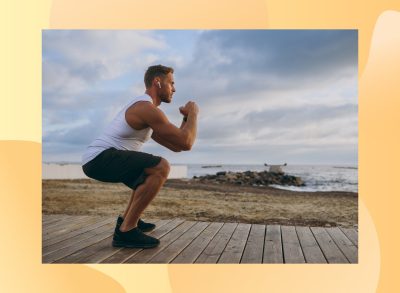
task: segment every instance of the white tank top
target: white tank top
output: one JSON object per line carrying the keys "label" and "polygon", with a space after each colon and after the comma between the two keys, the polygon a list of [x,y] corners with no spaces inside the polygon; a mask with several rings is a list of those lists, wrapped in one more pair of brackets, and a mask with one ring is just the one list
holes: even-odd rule
{"label": "white tank top", "polygon": [[96,138],[87,148],[82,157],[82,165],[83,165],[92,160],[103,151],[109,148],[113,147],[120,150],[130,150],[139,151],[144,142],[148,141],[152,134],[152,130],[150,127],[140,130],[133,129],[126,121],[125,115],[126,110],[132,105],[140,101],[147,101],[152,103],[152,99],[149,95],[145,94],[136,98],[123,108],[116,116],[106,128],[100,137]]}

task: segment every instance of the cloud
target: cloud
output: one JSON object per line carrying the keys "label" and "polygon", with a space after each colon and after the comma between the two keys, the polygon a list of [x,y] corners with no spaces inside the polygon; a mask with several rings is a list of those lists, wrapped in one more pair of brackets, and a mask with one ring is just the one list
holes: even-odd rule
{"label": "cloud", "polygon": [[[208,31],[202,34],[198,41],[198,45],[195,54],[196,63],[201,64],[208,68],[217,64],[220,69],[217,74],[225,69],[241,71],[249,71],[262,74],[272,72],[276,75],[287,77],[288,75],[298,77],[299,74],[304,76],[310,74],[315,78],[315,73],[320,74],[354,67],[357,63],[357,31],[353,30],[344,31],[332,30],[253,30],[249,31],[243,30],[230,30],[226,31]],[[216,62],[215,56],[223,56],[223,62]],[[212,48],[213,54],[207,54],[209,46]]]}
{"label": "cloud", "polygon": [[[43,32],[43,140],[45,144],[59,142],[68,143],[88,144],[112,118],[120,109],[121,104],[128,103],[133,91],[128,82],[119,82],[120,79],[126,79],[131,73],[134,80],[135,74],[143,76],[143,72],[150,62],[158,57],[155,52],[166,49],[166,43],[151,31],[83,31],[49,30]],[[64,150],[61,145],[60,151]]]}
{"label": "cloud", "polygon": [[207,31],[200,35],[195,47],[192,63],[184,69],[183,75],[189,77],[195,75],[197,80],[205,81],[204,86],[198,90],[218,95],[226,91],[244,93],[252,90],[300,87],[314,85],[320,81],[334,79],[338,74],[350,76],[357,72],[357,31],[353,30],[344,31],[322,30],[266,30],[224,30],[222,31]]}
{"label": "cloud", "polygon": [[244,146],[253,145],[285,145],[302,144],[306,145],[345,144],[352,144],[357,143],[357,105],[350,104],[336,107],[316,106],[308,108],[294,108],[275,110],[268,110],[256,112],[252,112],[241,117],[238,117],[234,114],[227,114],[214,120],[208,119],[203,122],[204,131],[199,131],[199,139],[208,145],[221,145],[225,146],[234,145],[240,145]]}
{"label": "cloud", "polygon": [[93,30],[83,31],[45,30],[43,34],[43,93],[46,97],[44,107],[50,104],[54,107],[71,105],[76,107],[81,101],[81,94],[94,89],[104,87],[104,83],[110,83],[126,74],[138,74],[142,75],[148,64],[157,58],[155,52],[166,49],[166,44],[161,38],[149,31],[99,31]]}
{"label": "cloud", "polygon": [[164,156],[172,162],[229,162],[239,157],[242,162],[258,162],[259,157],[268,157],[271,161],[288,159],[298,162],[356,161],[358,129],[357,120],[357,30],[216,30],[212,31],[45,31],[43,35],[43,130],[44,158],[54,158],[57,152],[72,157],[77,156],[104,128],[117,112],[135,96],[143,93],[143,73],[149,65],[161,63],[175,67],[175,78],[177,91],[171,104],[160,105],[171,121],[179,126],[181,119],[178,108],[189,100],[195,100],[200,106],[197,142],[195,148],[189,153],[174,154],[153,142],[146,144],[143,150]]}

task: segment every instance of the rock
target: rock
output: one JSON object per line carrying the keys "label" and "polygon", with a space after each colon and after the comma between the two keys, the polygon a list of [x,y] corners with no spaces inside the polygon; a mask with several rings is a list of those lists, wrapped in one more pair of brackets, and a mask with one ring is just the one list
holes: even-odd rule
{"label": "rock", "polygon": [[299,186],[305,186],[305,185],[300,177],[295,177],[294,182],[295,180],[294,185]]}
{"label": "rock", "polygon": [[304,186],[305,185],[301,178],[285,174],[267,172],[267,171],[258,172],[246,171],[242,173],[238,172],[230,172],[222,171],[215,174],[216,175],[195,176],[194,179],[204,183],[227,184],[231,184],[253,186],[267,186],[272,184],[281,185]]}
{"label": "rock", "polygon": [[225,175],[226,177],[227,178],[233,180],[231,179],[236,179],[237,178],[236,174],[230,172]]}

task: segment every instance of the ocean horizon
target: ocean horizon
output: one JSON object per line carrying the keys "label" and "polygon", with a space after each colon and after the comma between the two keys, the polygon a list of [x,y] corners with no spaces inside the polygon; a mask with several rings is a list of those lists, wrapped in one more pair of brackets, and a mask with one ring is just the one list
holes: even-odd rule
{"label": "ocean horizon", "polygon": [[[296,164],[286,166],[282,166],[283,172],[289,175],[301,177],[306,186],[298,187],[293,186],[271,185],[273,187],[289,190],[298,191],[343,191],[358,192],[358,166],[354,164],[314,164],[310,165]],[[240,172],[251,171],[260,172],[269,170],[269,166],[265,166],[260,164],[223,164],[215,163],[177,164],[171,163],[174,173],[170,178],[186,178],[190,179],[197,176],[211,175],[221,171],[230,172]],[[87,178],[83,173],[80,167],[82,163],[74,162],[43,162],[43,166],[42,175],[43,179],[72,179]],[[59,171],[60,174],[55,177],[51,175]],[[69,171],[67,172],[60,172],[61,169]]]}

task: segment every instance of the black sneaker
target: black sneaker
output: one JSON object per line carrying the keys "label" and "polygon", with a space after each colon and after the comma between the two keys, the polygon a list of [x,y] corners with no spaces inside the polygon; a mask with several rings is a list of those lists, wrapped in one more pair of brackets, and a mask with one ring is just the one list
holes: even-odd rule
{"label": "black sneaker", "polygon": [[[141,231],[145,232],[149,232],[155,229],[156,225],[151,223],[147,223],[140,219],[139,219],[137,228],[138,227]],[[117,221],[116,228],[115,226],[115,231],[118,230],[121,225],[123,221],[123,218],[120,216],[118,216]]]}
{"label": "black sneaker", "polygon": [[152,248],[158,246],[160,242],[159,240],[153,237],[149,236],[145,234],[137,227],[125,232],[120,231],[119,229],[114,232],[112,244],[115,247],[140,248]]}

